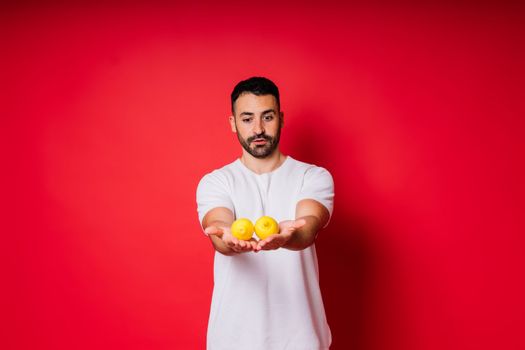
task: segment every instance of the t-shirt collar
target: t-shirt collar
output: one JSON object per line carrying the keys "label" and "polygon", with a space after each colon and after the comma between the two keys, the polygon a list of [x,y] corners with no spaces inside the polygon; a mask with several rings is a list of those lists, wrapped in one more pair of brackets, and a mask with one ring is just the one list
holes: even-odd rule
{"label": "t-shirt collar", "polygon": [[288,155],[280,166],[273,170],[269,172],[258,174],[253,171],[250,169],[238,158],[235,161],[240,168],[247,173],[257,177],[260,177],[267,176],[275,174],[283,169],[286,165],[292,158]]}

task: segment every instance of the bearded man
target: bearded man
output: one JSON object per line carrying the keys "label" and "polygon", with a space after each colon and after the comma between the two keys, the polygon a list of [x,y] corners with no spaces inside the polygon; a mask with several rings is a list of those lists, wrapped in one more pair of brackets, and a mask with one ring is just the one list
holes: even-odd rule
{"label": "bearded man", "polygon": [[[280,152],[279,142],[285,114],[281,111],[279,90],[271,80],[263,77],[252,77],[237,84],[231,94],[232,113],[229,122],[242,147],[242,155],[230,164],[206,174],[199,183],[197,190],[197,209],[200,222],[205,234],[209,237],[215,250],[214,269],[214,286],[207,331],[207,350],[278,350],[282,349],[327,350],[331,343],[331,334],[326,318],[320,288],[315,242],[318,232],[328,224],[333,211],[334,185],[332,175],[324,168],[302,162]],[[279,232],[263,239],[240,240],[233,236],[230,228],[235,219],[246,218],[254,222],[263,215],[275,218],[279,224]]]}

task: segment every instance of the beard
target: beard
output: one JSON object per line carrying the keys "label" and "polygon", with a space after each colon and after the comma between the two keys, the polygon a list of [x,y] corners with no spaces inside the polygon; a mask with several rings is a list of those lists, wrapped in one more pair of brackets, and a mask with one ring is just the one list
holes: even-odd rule
{"label": "beard", "polygon": [[[240,135],[237,131],[237,137],[243,148],[251,155],[256,158],[260,159],[265,158],[269,156],[274,152],[278,145],[280,140],[280,133],[281,129],[280,126],[275,137],[263,133],[244,139]],[[262,139],[266,140],[266,144],[262,145],[253,145],[253,147],[250,146],[255,139]]]}

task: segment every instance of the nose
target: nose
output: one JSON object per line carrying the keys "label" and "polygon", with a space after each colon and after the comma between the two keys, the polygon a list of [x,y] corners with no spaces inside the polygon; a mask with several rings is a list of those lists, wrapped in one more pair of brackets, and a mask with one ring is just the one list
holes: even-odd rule
{"label": "nose", "polygon": [[262,118],[257,118],[254,123],[254,130],[253,130],[256,135],[259,135],[265,132],[263,123]]}

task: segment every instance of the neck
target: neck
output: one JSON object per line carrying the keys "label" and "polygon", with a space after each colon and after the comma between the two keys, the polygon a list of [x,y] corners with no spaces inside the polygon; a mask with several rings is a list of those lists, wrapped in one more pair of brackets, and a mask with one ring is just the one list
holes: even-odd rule
{"label": "neck", "polygon": [[243,164],[248,168],[254,172],[258,174],[267,173],[272,171],[276,169],[285,161],[286,157],[277,149],[269,156],[265,158],[256,158],[254,157],[243,149],[243,153],[240,159]]}

